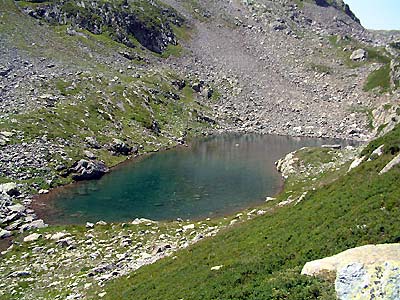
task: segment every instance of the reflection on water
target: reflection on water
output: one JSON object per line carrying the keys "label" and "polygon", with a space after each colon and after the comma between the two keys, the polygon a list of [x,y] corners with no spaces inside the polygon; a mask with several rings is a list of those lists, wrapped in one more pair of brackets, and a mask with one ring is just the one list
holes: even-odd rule
{"label": "reflection on water", "polygon": [[210,137],[194,142],[189,149],[175,149],[152,155],[134,163],[124,165],[97,181],[84,182],[62,189],[55,193],[48,205],[45,220],[51,223],[83,223],[87,221],[125,221],[140,217],[161,220],[180,218],[197,218],[230,213],[263,201],[266,196],[276,194],[281,184],[281,179],[274,166],[274,162],[289,152],[304,146],[316,146],[329,143],[338,143],[333,140],[327,140],[251,134],[247,135],[227,135]]}

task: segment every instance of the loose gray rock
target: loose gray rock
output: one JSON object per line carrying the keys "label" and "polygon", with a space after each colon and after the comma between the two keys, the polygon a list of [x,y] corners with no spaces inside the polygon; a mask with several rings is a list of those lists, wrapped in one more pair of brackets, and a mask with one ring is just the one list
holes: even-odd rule
{"label": "loose gray rock", "polygon": [[2,239],[10,237],[12,234],[12,232],[7,230],[0,230],[0,239]]}
{"label": "loose gray rock", "polygon": [[112,144],[111,145],[110,150],[116,154],[119,155],[129,155],[135,150],[137,153],[137,148],[135,148],[135,149],[126,143],[119,139],[114,139]]}
{"label": "loose gray rock", "polygon": [[38,219],[38,220],[33,221],[27,224],[22,225],[20,229],[20,232],[22,232],[30,230],[38,229],[47,227],[47,226],[42,219]]}
{"label": "loose gray rock", "polygon": [[14,213],[21,213],[25,211],[26,209],[24,205],[19,204],[15,204],[15,205],[10,206],[9,205],[8,210]]}
{"label": "loose gray rock", "polygon": [[9,182],[9,183],[0,184],[0,193],[7,194],[10,196],[15,196],[19,195],[19,192],[17,188],[17,184],[13,182]]}
{"label": "loose gray rock", "polygon": [[100,178],[109,171],[109,170],[106,165],[102,162],[98,161],[90,161],[82,159],[83,160],[78,161],[70,170],[74,173],[72,177],[73,179],[78,181],[83,180],[87,180],[98,179]]}
{"label": "loose gray rock", "polygon": [[350,57],[351,60],[356,61],[363,61],[367,59],[368,57],[368,53],[363,49],[359,49],[354,51],[353,52]]}
{"label": "loose gray rock", "polygon": [[22,240],[25,242],[30,242],[37,241],[40,237],[41,239],[42,235],[37,233],[33,233],[33,234],[27,236]]}

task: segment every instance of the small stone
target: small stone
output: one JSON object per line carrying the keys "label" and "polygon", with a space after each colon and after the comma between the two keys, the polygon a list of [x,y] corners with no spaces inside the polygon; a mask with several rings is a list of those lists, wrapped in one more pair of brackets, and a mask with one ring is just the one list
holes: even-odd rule
{"label": "small stone", "polygon": [[40,194],[48,194],[49,192],[49,190],[45,189],[41,189],[37,192]]}
{"label": "small stone", "polygon": [[211,268],[211,271],[216,271],[220,270],[223,266],[224,265],[217,265],[219,266],[215,266]]}
{"label": "small stone", "polygon": [[96,155],[92,152],[87,150],[84,151],[85,156],[89,158],[90,159],[96,159]]}
{"label": "small stone", "polygon": [[16,213],[20,213],[24,212],[26,208],[25,207],[24,205],[20,204],[14,204],[16,205],[9,206],[8,209],[12,212]]}
{"label": "small stone", "polygon": [[52,235],[51,235],[50,239],[53,240],[57,240],[57,241],[65,237],[66,235],[67,237],[67,234],[62,232],[57,232],[59,233],[56,233]]}
{"label": "small stone", "polygon": [[183,231],[191,230],[195,228],[195,225],[193,224],[188,224],[190,225],[186,225],[182,227]]}
{"label": "small stone", "polygon": [[2,239],[10,237],[12,234],[12,232],[7,230],[0,230],[0,239]]}
{"label": "small stone", "polygon": [[87,222],[86,224],[86,228],[90,228],[88,229],[94,228],[94,223]]}
{"label": "small stone", "polygon": [[10,196],[18,196],[19,194],[19,192],[17,188],[17,184],[13,182],[9,182],[9,183],[0,184],[0,193],[6,194]]}
{"label": "small stone", "polygon": [[31,275],[31,272],[25,270],[23,271],[17,271],[11,274],[12,277],[26,277]]}
{"label": "small stone", "polygon": [[41,239],[42,235],[37,233],[33,233],[33,234],[26,236],[23,241],[26,242],[32,242],[37,241],[40,237]]}
{"label": "small stone", "polygon": [[22,225],[20,229],[20,232],[22,232],[34,229],[39,229],[47,227],[48,225],[44,223],[45,222],[41,219],[40,219],[33,221],[30,223]]}

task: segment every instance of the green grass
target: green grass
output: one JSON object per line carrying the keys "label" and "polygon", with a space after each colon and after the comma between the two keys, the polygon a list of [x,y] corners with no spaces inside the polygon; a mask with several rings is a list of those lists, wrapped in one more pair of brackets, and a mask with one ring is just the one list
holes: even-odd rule
{"label": "green grass", "polygon": [[382,145],[385,145],[383,149],[384,153],[389,154],[393,154],[399,151],[400,147],[400,125],[397,125],[393,130],[389,132],[385,135],[374,140],[362,151],[361,155],[369,157],[375,149]]}
{"label": "green grass", "polygon": [[[390,63],[390,58],[386,50],[382,47],[372,47],[368,46],[349,37],[345,39],[338,40],[338,35],[333,35],[328,38],[331,45],[334,49],[337,56],[342,59],[345,65],[350,68],[357,68],[372,63],[377,63],[386,64]],[[350,59],[352,51],[343,51],[345,47],[355,50],[361,48],[367,51],[368,55],[367,60],[363,61],[354,61]]]}
{"label": "green grass", "polygon": [[380,91],[383,92],[390,90],[390,66],[391,65],[387,64],[372,72],[368,77],[363,87],[364,91],[370,91],[378,87]]}
{"label": "green grass", "polygon": [[176,57],[181,57],[184,51],[183,50],[182,46],[178,44],[179,45],[168,45],[166,49],[161,55],[162,58],[167,58],[171,56]]}
{"label": "green grass", "polygon": [[[372,161],[366,162],[354,170],[315,190],[310,190],[304,200],[298,204],[275,209],[268,214],[230,228],[213,238],[208,239],[180,252],[174,258],[168,258],[138,270],[126,277],[119,278],[106,285],[107,294],[105,299],[192,299],[335,299],[333,287],[328,281],[299,275],[302,266],[308,261],[333,255],[349,248],[367,244],[382,243],[393,243],[399,241],[398,220],[400,216],[400,186],[394,183],[400,181],[400,168],[396,167],[386,174],[378,176],[378,172],[398,153],[388,153]],[[396,129],[381,139],[371,143],[364,151],[370,151],[382,142],[397,145],[400,128]],[[283,200],[286,194],[296,186],[291,185],[280,195],[278,201]],[[224,265],[219,271],[211,271],[211,266]],[[326,158],[325,154],[316,152],[316,157]]]}

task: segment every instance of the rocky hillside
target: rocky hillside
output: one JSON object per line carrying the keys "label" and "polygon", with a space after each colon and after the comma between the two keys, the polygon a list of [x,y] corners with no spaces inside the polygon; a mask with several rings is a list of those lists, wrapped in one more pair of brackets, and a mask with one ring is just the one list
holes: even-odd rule
{"label": "rocky hillside", "polygon": [[[32,196],[77,180],[98,178],[122,161],[132,157],[182,144],[197,136],[231,131],[282,134],[296,136],[334,137],[364,141],[387,133],[392,144],[396,144],[399,114],[399,36],[394,33],[371,32],[364,29],[348,6],[339,0],[186,0],[32,1],[0,0],[0,238],[13,238],[17,242],[0,259],[3,276],[0,291],[6,290],[5,299],[31,299],[30,289],[34,287],[34,299],[83,298],[94,293],[105,296],[104,283],[140,266],[122,253],[132,246],[132,256],[150,262],[200,240],[199,236],[212,235],[248,217],[189,224],[156,224],[146,221],[126,228],[120,224],[102,224],[72,227],[46,227],[31,208]],[[222,258],[223,248],[213,260],[209,251],[219,240],[211,240],[199,249],[210,261],[206,269],[223,270],[225,265],[241,265],[236,270],[238,284],[254,288],[246,279],[261,274],[255,285],[264,280],[261,266],[270,265],[269,273],[282,279],[278,284],[268,277],[268,287],[279,286],[280,291],[295,282],[295,289],[329,295],[329,285],[313,279],[305,280],[293,275],[306,259],[317,258],[313,251],[323,255],[333,255],[328,249],[293,247],[288,257],[281,253],[276,260],[254,260],[247,255],[248,265]],[[283,207],[284,213],[276,215],[276,224],[261,218],[253,223],[225,233],[221,238],[237,244],[236,234],[242,237],[264,235],[263,231],[280,223],[279,218],[288,219],[294,215],[284,207],[313,196],[313,192],[296,181],[292,195],[282,194],[278,202],[244,214],[250,218]],[[303,165],[301,182],[316,189],[345,174],[350,159],[358,153],[355,149],[337,153],[317,153],[300,154],[300,158],[330,158],[334,163],[313,165],[315,173]],[[394,145],[380,160],[362,155],[360,177],[349,179],[356,187],[371,166],[374,172],[385,165],[399,150]],[[370,225],[374,230],[368,239],[358,238],[348,245],[338,240],[332,243],[340,250],[368,242],[397,240],[394,234],[381,235],[371,216]],[[223,286],[229,287],[235,276],[204,271],[200,277],[202,285],[215,275]],[[167,269],[168,279],[173,279],[180,269],[187,275],[194,269],[185,264],[190,258],[190,252],[183,254],[178,269]],[[239,240],[246,248],[233,248],[235,260],[240,252],[254,248],[255,241]],[[182,297],[195,299],[189,292],[198,281],[181,282],[187,289]],[[350,228],[351,215],[336,227],[339,237],[345,237],[341,225]],[[160,276],[157,286],[165,292],[161,270],[168,261],[154,267]],[[293,256],[297,262],[285,269],[276,267]],[[159,290],[141,280],[136,290]],[[280,241],[270,243],[266,237],[263,250],[282,246]],[[318,201],[329,198],[329,188],[317,193]],[[232,289],[232,299],[251,299]],[[394,181],[398,173],[390,173],[387,177]],[[116,283],[115,290],[129,294]],[[248,228],[259,225],[259,230],[248,232]],[[193,262],[201,265],[202,253]],[[35,271],[25,272],[32,262]],[[289,241],[295,237],[281,232]],[[397,193],[385,185],[390,195]],[[61,266],[77,266],[69,271]],[[359,233],[364,229],[356,227],[352,230]],[[213,298],[206,291],[203,298]],[[54,285],[54,292],[45,289]],[[0,246],[8,247],[8,240]],[[372,183],[380,186],[381,180]]]}

